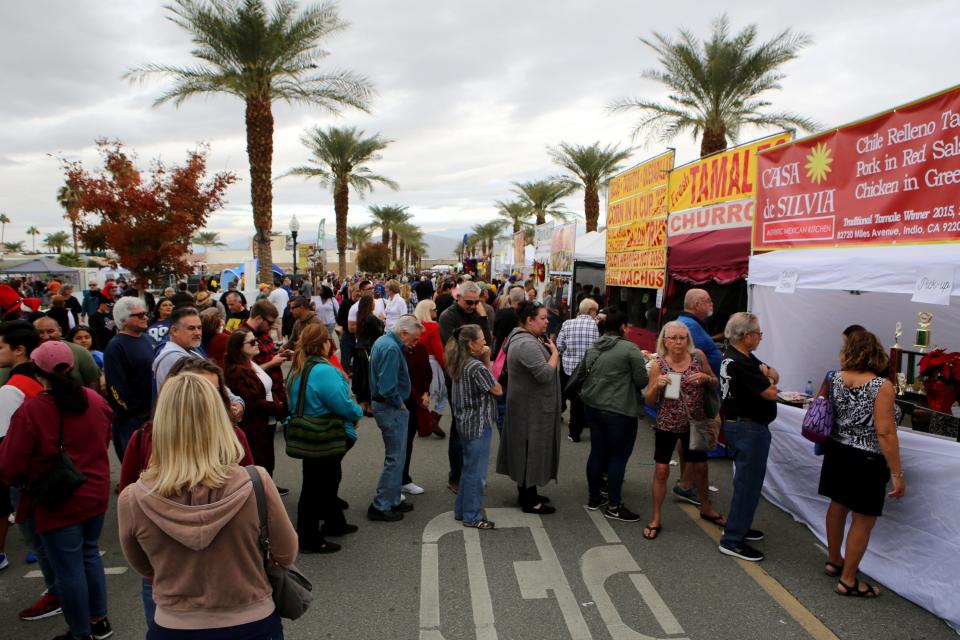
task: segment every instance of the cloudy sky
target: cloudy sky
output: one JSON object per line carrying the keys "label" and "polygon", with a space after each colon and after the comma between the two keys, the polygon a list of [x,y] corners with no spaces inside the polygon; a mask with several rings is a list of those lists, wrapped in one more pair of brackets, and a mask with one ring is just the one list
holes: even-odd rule
{"label": "cloudy sky", "polygon": [[[666,97],[661,87],[640,77],[641,70],[655,66],[654,54],[637,39],[657,30],[673,36],[680,27],[706,36],[713,17],[726,10],[735,28],[756,22],[764,40],[789,27],[809,34],[815,42],[784,69],[783,90],[767,96],[777,108],[799,112],[828,126],[837,126],[956,84],[957,37],[960,21],[955,0],[842,2],[824,0],[706,3],[701,1],[447,0],[342,0],[339,11],[352,26],[329,41],[327,65],[366,74],[378,91],[370,114],[347,112],[337,118],[305,106],[276,106],[275,175],[308,159],[300,135],[308,126],[350,125],[394,139],[373,169],[399,182],[400,192],[378,190],[361,202],[353,198],[349,222],[365,222],[367,203],[406,204],[425,232],[452,236],[494,216],[493,200],[510,197],[511,183],[555,174],[544,148],[559,142],[633,145],[635,163],[663,151],[663,142],[630,139],[634,115],[608,115],[604,105],[624,96]],[[0,210],[13,220],[6,228],[6,240],[28,240],[24,230],[35,224],[44,234],[65,228],[54,194],[64,179],[54,155],[96,164],[95,138],[119,139],[135,152],[144,166],[154,157],[177,163],[200,141],[211,145],[210,169],[235,171],[241,180],[229,190],[226,208],[212,217],[208,226],[234,245],[253,234],[241,100],[228,97],[193,98],[179,107],[151,105],[166,85],[161,79],[136,86],[120,78],[127,69],[146,62],[190,64],[188,35],[168,20],[162,2],[20,0],[0,3]],[[274,229],[283,230],[294,213],[308,230],[333,215],[331,195],[313,183],[287,177],[274,185]],[[695,159],[698,146],[688,137],[673,141],[679,164]],[[582,212],[582,193],[567,199],[570,210]],[[760,133],[744,131],[744,140]]]}

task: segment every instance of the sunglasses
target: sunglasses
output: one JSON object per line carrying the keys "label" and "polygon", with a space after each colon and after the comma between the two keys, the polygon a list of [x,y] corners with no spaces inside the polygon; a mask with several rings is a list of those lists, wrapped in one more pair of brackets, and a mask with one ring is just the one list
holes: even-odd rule
{"label": "sunglasses", "polygon": [[665,336],[665,340],[681,342],[679,341],[685,341],[687,340],[687,336]]}
{"label": "sunglasses", "polygon": [[475,306],[479,304],[479,300],[463,300],[463,303],[468,306]]}
{"label": "sunglasses", "polygon": [[145,312],[140,312],[132,313],[131,312],[130,317],[143,318],[147,317],[148,313],[144,311]]}
{"label": "sunglasses", "polygon": [[247,340],[242,344],[252,346],[257,345],[257,341],[254,339],[250,339],[252,340]]}
{"label": "sunglasses", "polygon": [[288,309],[293,310],[300,308],[300,305],[289,305]]}

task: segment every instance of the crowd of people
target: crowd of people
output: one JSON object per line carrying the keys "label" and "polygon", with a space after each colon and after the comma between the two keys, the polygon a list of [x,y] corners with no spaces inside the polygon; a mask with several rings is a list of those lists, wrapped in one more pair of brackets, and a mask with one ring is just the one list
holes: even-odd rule
{"label": "crowd of people", "polygon": [[[357,423],[372,416],[384,442],[384,462],[365,514],[370,522],[400,522],[424,488],[414,480],[410,456],[417,437],[447,439],[447,487],[454,493],[453,514],[466,527],[495,530],[483,507],[490,461],[517,485],[517,505],[523,512],[547,516],[557,510],[543,489],[558,478],[563,437],[575,444],[589,431],[590,448],[583,491],[585,506],[614,521],[645,520],[623,502],[625,475],[642,419],[654,426],[652,495],[641,537],[654,541],[665,531],[663,508],[672,457],[679,455],[682,473],[671,495],[698,506],[701,518],[723,529],[719,552],[753,562],[765,555],[749,543],[765,539],[753,526],[770,448],[769,424],[776,418],[779,372],[753,355],[764,335],[755,314],[734,313],[725,326],[726,349],[718,347],[704,325],[714,308],[707,291],[690,289],[680,317],[661,326],[653,354],[627,340],[628,318],[618,308],[603,308],[595,297],[579,296],[575,317],[561,322],[559,293],[551,289],[539,301],[532,283],[425,275],[339,280],[331,275],[316,287],[287,280],[262,285],[251,302],[234,285],[219,293],[205,284],[192,293],[184,283],[155,296],[125,283],[91,284],[80,298],[61,285],[44,312],[26,305],[21,282],[0,285],[0,555],[11,512],[41,568],[46,588],[39,601],[20,612],[21,619],[33,620],[63,613],[70,630],[60,638],[111,637],[99,541],[112,491],[118,494],[119,541],[130,564],[142,577],[144,611],[151,639],[210,638],[276,638],[283,631],[262,569],[256,496],[245,466],[258,466],[269,513],[273,562],[290,567],[299,553],[333,554],[359,525],[347,521],[339,492],[344,460],[358,438]],[[877,586],[858,580],[858,567],[886,497],[904,494],[891,383],[885,379],[887,356],[874,335],[852,326],[845,334],[838,367],[820,390],[833,404],[837,423],[825,451],[820,492],[831,500],[827,518],[829,557],[824,570],[837,579],[836,593],[864,597],[880,595]],[[727,449],[736,462],[728,514],[722,515],[710,501],[706,449],[691,446],[691,422],[704,419],[712,401],[721,406]],[[281,501],[290,491],[273,483],[277,429],[285,430],[286,454],[302,462],[295,523]],[[120,482],[110,486],[109,445],[121,464]],[[852,511],[852,529],[841,549],[846,520]],[[560,416],[570,407],[565,435]]]}

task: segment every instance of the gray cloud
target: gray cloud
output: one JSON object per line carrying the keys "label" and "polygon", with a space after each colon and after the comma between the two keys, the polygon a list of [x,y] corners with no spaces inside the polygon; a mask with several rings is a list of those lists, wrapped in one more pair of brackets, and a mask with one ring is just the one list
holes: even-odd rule
{"label": "gray cloud", "polygon": [[[693,0],[657,4],[620,0],[596,4],[576,1],[463,3],[420,0],[344,0],[340,12],[353,26],[327,43],[329,68],[345,68],[367,75],[378,89],[372,115],[348,112],[339,118],[304,106],[276,105],[275,176],[308,158],[299,136],[307,126],[351,125],[395,139],[372,169],[400,182],[401,192],[379,189],[362,201],[352,196],[351,221],[364,221],[368,203],[406,203],[424,229],[450,234],[493,216],[493,199],[509,197],[510,182],[555,174],[544,149],[561,141],[630,143],[631,115],[607,115],[604,106],[614,99],[633,95],[664,99],[664,90],[639,74],[656,63],[651,51],[637,40],[655,30],[674,35],[680,26],[704,35],[716,12]],[[31,223],[47,232],[62,228],[61,212],[52,197],[63,179],[52,153],[96,163],[95,138],[120,138],[145,164],[154,157],[177,163],[201,140],[211,144],[210,169],[234,171],[242,179],[228,192],[228,206],[212,218],[210,228],[233,240],[252,233],[241,101],[227,96],[192,99],[180,107],[151,105],[166,84],[162,79],[136,86],[120,79],[125,70],[145,62],[190,63],[188,36],[165,18],[159,3],[39,2],[0,4],[0,55],[8,63],[0,77],[0,119],[0,208],[13,219],[6,236],[17,240]],[[951,1],[805,2],[801,12],[788,2],[752,3],[739,0],[725,4],[735,28],[756,21],[764,39],[789,26],[811,34],[816,42],[787,67],[783,91],[769,95],[776,107],[800,112],[832,127],[945,88],[953,77],[954,43],[960,20]],[[313,182],[290,178],[275,183],[274,227],[283,229],[293,212],[308,226],[332,217],[331,195]],[[694,159],[698,145],[688,138],[674,141],[680,163]],[[663,145],[638,140],[635,161],[657,153]],[[575,194],[566,201],[571,210],[582,211],[582,195]],[[744,131],[744,140],[760,134]]]}

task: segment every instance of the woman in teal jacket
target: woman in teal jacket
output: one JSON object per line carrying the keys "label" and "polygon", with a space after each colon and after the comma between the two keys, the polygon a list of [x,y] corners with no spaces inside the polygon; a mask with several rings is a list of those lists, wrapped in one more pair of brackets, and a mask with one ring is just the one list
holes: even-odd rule
{"label": "woman in teal jacket", "polygon": [[[331,349],[331,340],[324,324],[309,324],[301,332],[287,386],[291,416],[296,413],[303,373],[309,362],[317,362],[309,371],[304,402],[303,416],[317,417],[333,414],[346,418],[347,448],[351,447],[357,437],[355,426],[363,414],[361,407],[351,399],[349,383],[343,371],[328,360]],[[340,550],[340,545],[326,540],[327,536],[334,537],[356,532],[359,527],[346,522],[343,512],[344,503],[337,495],[342,477],[341,456],[302,460],[302,486],[298,504],[296,526],[300,542],[300,551],[304,553],[332,553]]]}

